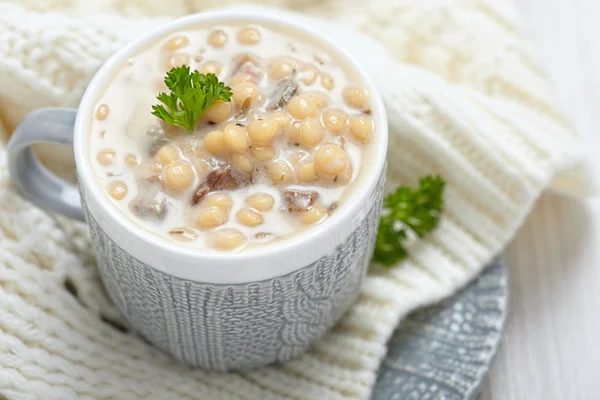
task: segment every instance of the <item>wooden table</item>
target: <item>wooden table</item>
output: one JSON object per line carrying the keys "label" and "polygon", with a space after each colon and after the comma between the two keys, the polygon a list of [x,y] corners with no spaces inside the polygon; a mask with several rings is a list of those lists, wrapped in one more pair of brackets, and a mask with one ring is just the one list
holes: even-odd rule
{"label": "wooden table", "polygon": [[[600,198],[595,198],[583,203],[551,195],[544,195],[540,200],[509,248],[511,292],[510,310],[504,339],[479,400],[600,400]],[[525,29],[531,38],[540,61],[555,84],[561,104],[588,148],[595,165],[596,175],[600,176],[600,0],[515,0],[522,13]]]}

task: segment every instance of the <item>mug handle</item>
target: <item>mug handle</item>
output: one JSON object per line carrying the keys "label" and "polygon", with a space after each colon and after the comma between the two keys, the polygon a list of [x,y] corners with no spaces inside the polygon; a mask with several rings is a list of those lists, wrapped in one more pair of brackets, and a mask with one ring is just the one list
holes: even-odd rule
{"label": "mug handle", "polygon": [[76,185],[59,178],[42,165],[31,149],[32,145],[38,143],[52,143],[72,146],[76,110],[68,108],[43,108],[28,114],[15,130],[8,144],[8,166],[10,177],[27,198],[37,205],[48,210],[60,213],[68,217],[83,221],[84,217],[80,194]]}

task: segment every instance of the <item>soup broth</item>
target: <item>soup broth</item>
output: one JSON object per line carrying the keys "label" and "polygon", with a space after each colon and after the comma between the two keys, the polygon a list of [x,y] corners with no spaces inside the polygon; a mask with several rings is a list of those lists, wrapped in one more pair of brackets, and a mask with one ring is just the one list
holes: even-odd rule
{"label": "soup broth", "polygon": [[[361,174],[368,165],[376,128],[371,112],[369,94],[348,68],[318,46],[300,38],[257,25],[230,25],[178,32],[131,57],[116,74],[97,102],[90,132],[90,154],[92,166],[98,181],[111,201],[127,217],[144,228],[170,241],[204,250],[237,251],[289,238],[325,221],[341,207],[350,192],[360,189]],[[214,74],[232,90],[231,101],[216,101],[202,116],[192,132],[168,124],[151,114],[157,95],[168,90],[164,81],[166,72],[183,64],[203,74]]]}

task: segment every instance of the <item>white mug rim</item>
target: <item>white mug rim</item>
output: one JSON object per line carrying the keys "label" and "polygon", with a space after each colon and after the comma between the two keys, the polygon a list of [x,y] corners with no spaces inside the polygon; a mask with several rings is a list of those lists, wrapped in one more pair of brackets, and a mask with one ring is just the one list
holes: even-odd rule
{"label": "white mug rim", "polygon": [[[295,21],[287,15],[283,15],[273,10],[262,10],[258,11],[229,9],[231,10],[208,11],[179,18],[154,30],[135,40],[110,57],[96,73],[90,82],[79,105],[74,130],[74,150],[76,166],[80,185],[84,186],[88,198],[100,206],[104,214],[110,216],[113,223],[117,224],[129,234],[141,239],[148,245],[161,251],[195,259],[200,263],[217,263],[221,261],[241,261],[246,262],[257,261],[266,256],[282,255],[294,248],[305,246],[320,240],[326,240],[327,233],[336,229],[340,222],[359,214],[364,204],[375,189],[385,165],[388,137],[387,118],[383,102],[371,79],[357,61],[344,49],[327,36],[304,24]],[[332,51],[355,73],[364,84],[372,99],[372,114],[376,122],[376,129],[380,136],[377,140],[373,155],[374,162],[366,172],[361,189],[348,197],[346,203],[335,213],[324,222],[292,238],[288,238],[275,245],[270,245],[240,252],[221,252],[205,251],[177,245],[166,240],[129,221],[109,200],[95,181],[95,176],[88,158],[88,142],[87,137],[95,103],[107,80],[116,69],[125,64],[129,56],[148,46],[155,39],[163,38],[176,31],[212,23],[235,23],[238,22],[278,25],[285,24],[285,29],[303,34]],[[158,268],[168,273],[164,268]]]}

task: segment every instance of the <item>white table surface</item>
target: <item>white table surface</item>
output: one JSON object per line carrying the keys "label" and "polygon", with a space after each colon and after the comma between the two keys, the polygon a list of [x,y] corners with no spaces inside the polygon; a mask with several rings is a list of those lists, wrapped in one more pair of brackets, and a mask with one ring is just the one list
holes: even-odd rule
{"label": "white table surface", "polygon": [[[551,195],[544,195],[540,200],[509,248],[509,256],[511,291],[510,310],[503,342],[479,400],[600,400],[600,197],[581,203]],[[541,63],[554,83],[562,105],[594,158],[596,172],[600,170],[600,0],[514,0],[522,11],[524,26],[532,41]]]}

